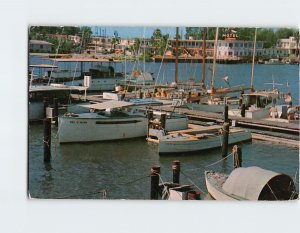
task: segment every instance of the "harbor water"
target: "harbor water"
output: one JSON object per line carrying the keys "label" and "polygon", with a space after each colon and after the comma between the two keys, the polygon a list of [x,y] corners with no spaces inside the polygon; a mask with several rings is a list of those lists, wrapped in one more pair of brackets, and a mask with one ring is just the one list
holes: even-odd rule
{"label": "harbor water", "polygon": [[[204,170],[214,170],[226,173],[230,173],[232,169],[232,155],[225,160],[221,160],[221,149],[212,150],[205,152],[199,152],[177,155],[159,156],[157,145],[149,143],[143,138],[109,142],[59,144],[57,138],[57,128],[52,127],[52,160],[50,165],[44,165],[43,160],[43,124],[33,124],[28,126],[28,167],[29,191],[32,198],[54,199],[58,198],[93,199],[150,199],[150,168],[154,165],[159,165],[161,169],[161,180],[167,182],[172,180],[172,171],[171,166],[173,160],[180,160],[182,172],[180,178],[182,184],[194,184],[200,188],[203,196],[208,192],[205,187]],[[298,176],[299,164],[299,150],[287,146],[254,140],[250,142],[241,144],[243,155],[242,166],[259,166],[263,168],[290,175],[296,182],[297,190],[299,190]],[[272,89],[272,85],[264,85],[264,83],[271,83],[273,78],[275,82],[284,84],[280,89],[284,90],[289,88],[293,98],[293,104],[299,104],[299,75],[298,66],[292,65],[255,65],[254,87],[261,89]],[[249,86],[251,75],[251,64],[227,65],[218,64],[216,74],[216,86],[226,86],[222,79],[225,75],[229,77],[231,86],[241,85]],[[154,72],[157,82],[172,82],[174,75],[174,64],[169,63],[162,66],[158,63],[146,63],[146,71]],[[198,82],[201,77],[201,64],[188,64],[180,63],[179,67],[181,80],[186,81],[194,76]],[[126,65],[127,72],[135,68],[132,62]],[[30,64],[37,64],[38,58],[30,58]],[[210,64],[207,64],[207,77],[210,76]],[[124,64],[118,64],[117,70],[124,69]],[[233,147],[229,146],[229,153]],[[286,82],[290,84],[286,88]]]}

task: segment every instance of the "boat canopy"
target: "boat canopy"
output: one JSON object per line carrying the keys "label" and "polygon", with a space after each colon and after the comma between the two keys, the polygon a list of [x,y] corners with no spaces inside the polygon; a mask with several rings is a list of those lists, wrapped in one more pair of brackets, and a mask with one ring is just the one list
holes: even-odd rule
{"label": "boat canopy", "polygon": [[128,102],[124,101],[120,101],[112,100],[111,101],[107,101],[102,103],[91,104],[87,105],[81,105],[82,107],[91,109],[102,110],[108,109],[119,108],[129,106],[131,106],[135,104]]}
{"label": "boat canopy", "polygon": [[29,67],[34,68],[58,68],[58,66],[47,64],[31,64],[33,65],[29,65]]}
{"label": "boat canopy", "polygon": [[238,168],[232,171],[232,172],[222,187],[224,191],[230,194],[244,198],[248,200],[289,200],[293,195],[296,192],[294,183],[292,179],[287,175],[278,173],[253,166],[253,167],[242,168]]}

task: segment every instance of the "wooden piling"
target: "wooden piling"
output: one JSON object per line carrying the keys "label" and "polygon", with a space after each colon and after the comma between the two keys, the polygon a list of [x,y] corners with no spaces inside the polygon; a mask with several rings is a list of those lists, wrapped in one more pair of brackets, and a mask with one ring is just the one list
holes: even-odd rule
{"label": "wooden piling", "polygon": [[43,116],[44,118],[48,117],[45,115],[47,114],[46,110],[49,104],[49,102],[48,97],[44,97],[43,100],[44,105]]}
{"label": "wooden piling", "polygon": [[235,145],[232,150],[233,156],[233,165],[234,169],[237,168],[242,167],[242,151],[241,147],[240,147],[237,145]]}
{"label": "wooden piling", "polygon": [[178,160],[174,160],[172,164],[173,178],[173,183],[178,184],[180,183],[180,161]]}
{"label": "wooden piling", "polygon": [[159,188],[159,178],[160,170],[160,166],[153,166],[151,169],[151,176],[150,174],[151,179],[151,183],[150,198],[152,200],[158,200]]}
{"label": "wooden piling", "polygon": [[57,128],[58,124],[58,98],[54,98],[53,100],[54,110],[54,117],[55,125]]}
{"label": "wooden piling", "polygon": [[228,115],[228,105],[229,104],[225,103],[224,108],[224,122],[229,122]]}
{"label": "wooden piling", "polygon": [[166,124],[166,114],[161,114],[160,120],[161,124],[161,128],[165,130]]}
{"label": "wooden piling", "polygon": [[147,137],[149,137],[149,132],[150,124],[152,123],[150,123],[153,118],[153,111],[148,111],[147,118],[148,116],[148,124],[147,133]]}
{"label": "wooden piling", "polygon": [[245,117],[245,111],[246,109],[245,104],[242,104],[241,109],[241,116],[244,117]]}
{"label": "wooden piling", "polygon": [[222,151],[222,157],[224,157],[222,158],[227,157],[228,148],[228,144],[229,130],[229,123],[224,123],[223,126],[222,131],[223,136]]}
{"label": "wooden piling", "polygon": [[43,140],[44,150],[44,162],[50,162],[51,156],[51,119],[49,118],[45,118],[43,124],[44,122],[44,136]]}

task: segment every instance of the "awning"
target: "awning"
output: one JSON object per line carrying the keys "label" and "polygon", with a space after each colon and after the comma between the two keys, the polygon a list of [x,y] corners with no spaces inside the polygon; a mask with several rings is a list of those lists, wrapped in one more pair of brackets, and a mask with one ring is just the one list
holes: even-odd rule
{"label": "awning", "polygon": [[232,172],[222,187],[225,192],[250,200],[288,200],[289,198],[295,190],[295,187],[293,181],[289,176],[260,168],[258,167],[249,167],[247,168],[238,168],[232,171]]}
{"label": "awning", "polygon": [[29,65],[29,67],[34,68],[58,68],[58,66],[47,64],[31,64],[33,65]]}
{"label": "awning", "polygon": [[132,103],[127,102],[123,101],[119,101],[113,100],[112,101],[108,101],[101,103],[92,104],[88,105],[79,105],[85,108],[101,110],[109,109],[118,108],[129,106],[135,105]]}

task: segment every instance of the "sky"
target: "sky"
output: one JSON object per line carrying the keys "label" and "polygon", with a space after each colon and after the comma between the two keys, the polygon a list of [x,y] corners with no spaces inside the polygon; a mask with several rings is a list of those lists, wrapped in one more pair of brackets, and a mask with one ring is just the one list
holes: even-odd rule
{"label": "sky", "polygon": [[[172,38],[174,38],[176,33],[176,28],[174,27],[117,27],[97,26],[92,26],[93,35],[96,36],[102,36],[107,35],[105,36],[110,37],[114,36],[114,32],[117,31],[119,37],[124,38],[150,38],[152,35],[155,29],[160,28],[163,35],[169,33]],[[185,27],[181,27],[179,28],[179,32],[183,37],[185,33]]]}

